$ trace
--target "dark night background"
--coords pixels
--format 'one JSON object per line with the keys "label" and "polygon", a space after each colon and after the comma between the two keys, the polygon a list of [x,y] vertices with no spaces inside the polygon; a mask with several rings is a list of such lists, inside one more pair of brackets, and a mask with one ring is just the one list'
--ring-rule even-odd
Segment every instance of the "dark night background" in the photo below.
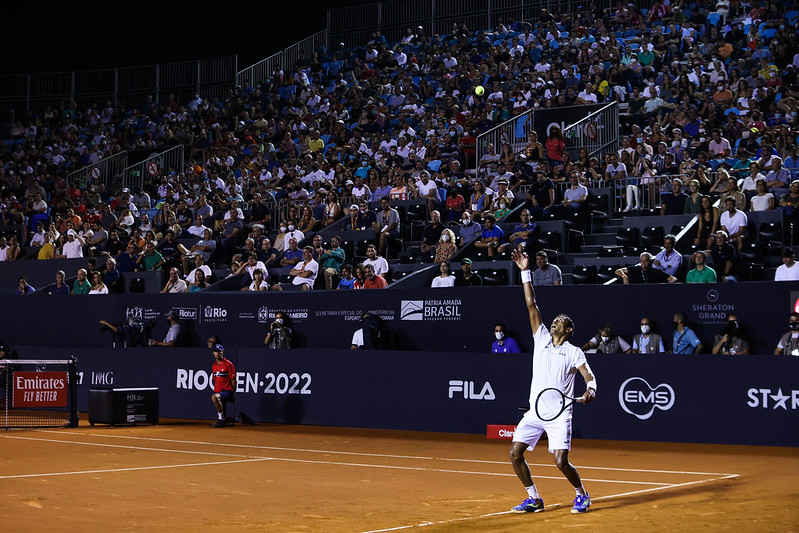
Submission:
{"label": "dark night background", "polygon": [[322,3],[287,1],[245,1],[216,3],[144,0],[137,2],[89,1],[69,5],[61,3],[53,6],[25,0],[4,6],[3,31],[4,52],[0,64],[0,74],[96,69],[212,58],[238,54],[241,69],[325,28],[327,17],[325,9],[367,3],[350,0],[332,0]]}

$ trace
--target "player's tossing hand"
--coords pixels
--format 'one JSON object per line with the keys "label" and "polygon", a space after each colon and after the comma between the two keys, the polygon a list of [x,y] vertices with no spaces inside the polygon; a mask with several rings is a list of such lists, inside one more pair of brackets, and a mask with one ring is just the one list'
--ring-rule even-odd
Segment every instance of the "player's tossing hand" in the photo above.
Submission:
{"label": "player's tossing hand", "polygon": [[529,270],[529,260],[528,256],[526,252],[521,252],[521,253],[517,250],[512,250],[511,255],[512,260],[517,266],[521,270]]}

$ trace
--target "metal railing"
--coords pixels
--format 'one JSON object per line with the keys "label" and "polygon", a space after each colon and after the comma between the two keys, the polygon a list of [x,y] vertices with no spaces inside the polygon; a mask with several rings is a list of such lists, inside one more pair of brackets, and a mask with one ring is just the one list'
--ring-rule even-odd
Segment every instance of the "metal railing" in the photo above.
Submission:
{"label": "metal railing", "polygon": [[143,109],[150,96],[156,102],[165,103],[172,99],[181,105],[187,105],[198,91],[205,98],[211,100],[215,97],[224,97],[235,82],[237,69],[237,55],[201,60],[99,70],[9,74],[0,76],[0,105],[4,116],[13,116],[15,120],[20,121],[51,108],[57,112],[62,105],[84,111],[96,104],[101,111],[107,101],[116,107],[123,102],[128,109]]}
{"label": "metal railing", "polygon": [[535,109],[530,109],[478,135],[476,142],[476,165],[478,176],[480,172],[479,162],[488,152],[488,146],[492,145],[494,149],[493,153],[499,156],[502,152],[503,144],[510,144],[514,154],[523,153],[528,141],[529,135],[535,128]]}
{"label": "metal railing", "polygon": [[[399,42],[410,27],[415,34],[419,25],[428,36],[438,35],[443,37],[452,33],[453,24],[465,23],[468,29],[487,31],[494,29],[501,19],[507,26],[512,21],[532,21],[538,19],[543,8],[555,13],[568,13],[580,10],[587,3],[581,0],[530,1],[526,0],[391,0],[380,2],[327,10],[327,26],[331,42],[344,42],[347,47],[364,46],[371,38],[373,33],[379,31],[389,43]],[[603,0],[599,3],[609,10],[616,4],[611,0]]]}
{"label": "metal railing", "polygon": [[178,172],[182,171],[184,167],[185,150],[183,145],[178,145],[161,152],[157,152],[152,154],[146,159],[125,168],[119,176],[122,187],[127,187],[132,191],[137,191],[143,188],[145,182],[154,180],[168,169],[173,168]]}
{"label": "metal railing", "polygon": [[237,81],[240,86],[248,85],[256,86],[274,75],[276,71],[283,70],[288,74],[298,59],[301,51],[307,60],[311,60],[314,52],[321,47],[328,47],[327,39],[328,31],[324,29],[242,70],[237,73]]}
{"label": "metal railing", "polygon": [[606,152],[617,152],[619,144],[619,111],[617,102],[613,101],[582,119],[566,127],[563,132],[567,151],[572,161],[578,160],[580,148],[588,149],[589,156],[599,156]]}
{"label": "metal railing", "polygon": [[89,165],[69,173],[66,178],[69,187],[84,190],[92,179],[96,180],[98,184],[102,184],[108,189],[109,185],[114,181],[114,177],[119,175],[128,165],[128,161],[129,151],[124,151],[100,160],[96,164]]}

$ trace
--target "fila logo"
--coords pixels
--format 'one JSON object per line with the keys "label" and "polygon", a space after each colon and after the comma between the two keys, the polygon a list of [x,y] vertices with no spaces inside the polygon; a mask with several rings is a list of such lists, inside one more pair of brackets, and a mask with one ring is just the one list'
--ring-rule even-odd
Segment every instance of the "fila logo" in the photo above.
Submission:
{"label": "fila logo", "polygon": [[476,393],[475,386],[475,382],[471,381],[454,380],[450,380],[448,396],[451,400],[454,398],[456,393],[461,393],[464,399],[475,400],[495,400],[496,398],[495,394],[489,382],[485,382],[480,391]]}

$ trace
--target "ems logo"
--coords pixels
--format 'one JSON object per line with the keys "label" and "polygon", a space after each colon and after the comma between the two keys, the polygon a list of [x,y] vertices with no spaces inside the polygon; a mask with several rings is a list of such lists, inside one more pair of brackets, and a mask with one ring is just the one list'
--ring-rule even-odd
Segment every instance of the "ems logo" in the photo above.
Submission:
{"label": "ems logo", "polygon": [[674,405],[675,399],[675,393],[672,387],[666,383],[662,383],[653,388],[645,379],[638,377],[632,377],[623,382],[619,390],[619,402],[623,410],[641,420],[646,420],[653,416],[655,408],[666,411]]}
{"label": "ems logo", "polygon": [[129,307],[126,311],[126,319],[130,320],[132,319],[139,322],[143,321],[143,308],[139,307]]}
{"label": "ems logo", "polygon": [[401,303],[401,309],[400,316],[401,320],[420,321],[424,319],[424,300],[403,300]]}
{"label": "ems logo", "polygon": [[258,315],[257,313],[259,323],[267,323],[269,318],[269,314],[268,307],[266,306],[261,306],[258,310]]}

